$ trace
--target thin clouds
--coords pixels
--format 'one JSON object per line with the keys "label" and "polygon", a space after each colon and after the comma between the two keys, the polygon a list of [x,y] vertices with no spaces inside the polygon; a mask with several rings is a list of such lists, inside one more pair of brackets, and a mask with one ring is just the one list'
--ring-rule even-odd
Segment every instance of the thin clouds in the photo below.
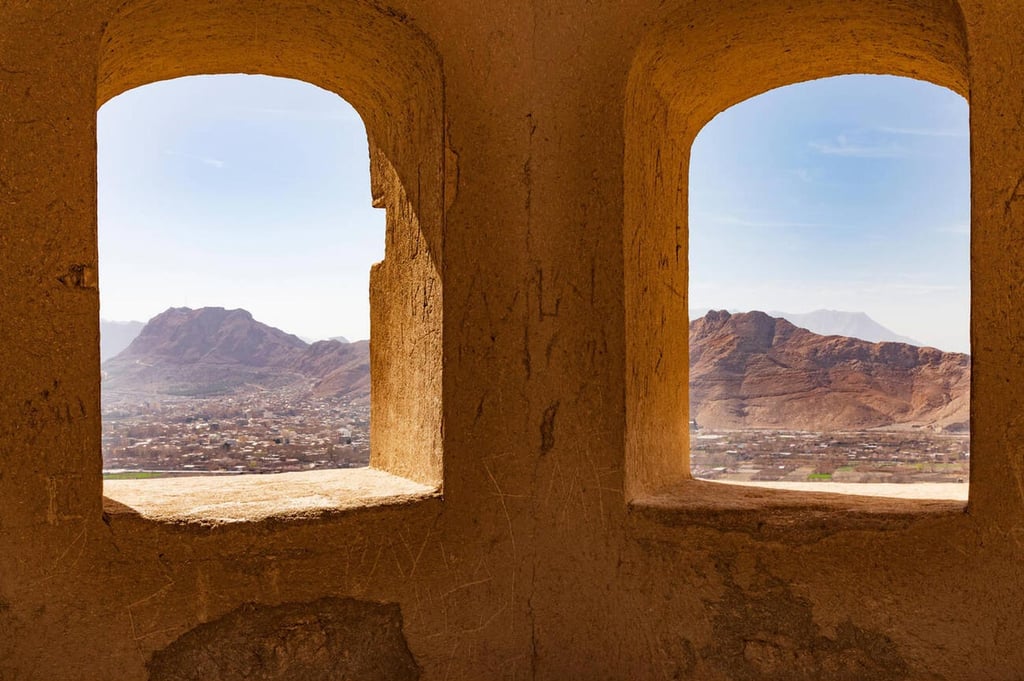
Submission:
{"label": "thin clouds", "polygon": [[[818,307],[828,307],[828,300],[841,301],[848,299],[857,299],[863,307],[869,300],[863,296],[886,299],[901,295],[922,296],[967,291],[967,286],[923,281],[908,281],[904,279],[874,280],[853,279],[828,281],[816,280],[812,277],[806,279],[795,279],[791,277],[761,277],[758,292],[763,296],[776,298],[780,300],[800,300],[808,297],[811,291],[822,302],[814,304]],[[751,291],[741,282],[736,282],[733,287],[724,286],[720,289],[738,293]],[[705,286],[700,289],[714,290],[718,287]],[[738,297],[729,303],[737,304]],[[750,309],[757,309],[756,304]]]}
{"label": "thin clouds", "polygon": [[[964,286],[923,282],[917,282],[902,280],[882,280],[865,281],[837,281],[818,288],[818,293],[823,294],[829,299],[839,299],[843,297],[854,297],[860,299],[864,305],[868,299],[897,299],[902,296],[918,297],[941,294],[945,295],[965,290]],[[798,296],[801,292],[794,286],[792,292],[793,296]],[[806,288],[806,282],[801,285]]]}
{"label": "thin clouds", "polygon": [[224,168],[227,164],[222,160],[211,157],[200,156],[183,152],[179,152],[170,150],[164,150],[164,155],[183,158],[201,163],[216,168]]}
{"label": "thin clouds", "polygon": [[347,111],[334,111],[310,109],[266,107],[239,107],[235,110],[244,113],[276,118],[289,121],[357,121],[362,122],[354,108]]}
{"label": "thin clouds", "polygon": [[886,295],[898,293],[914,296],[921,296],[965,290],[963,286],[940,284],[914,283],[904,282],[888,282],[862,287],[859,291],[866,294]]}
{"label": "thin clouds", "polygon": [[809,142],[809,146],[819,153],[832,156],[868,159],[897,159],[916,155],[913,150],[896,142],[869,138],[892,137],[937,139],[944,138],[963,138],[967,136],[966,130],[939,128],[879,126],[866,130],[868,140],[852,140],[850,133],[840,133],[834,140]]}
{"label": "thin clouds", "polygon": [[733,215],[725,214],[713,214],[704,216],[712,222],[722,224],[753,228],[775,229],[796,228],[819,228],[823,225],[816,223],[810,223],[794,221],[754,220],[742,218]]}
{"label": "thin clouds", "polygon": [[892,135],[937,138],[960,138],[967,137],[968,133],[964,130],[952,129],[918,128],[888,127],[879,127],[874,129],[879,132]]}
{"label": "thin clouds", "polygon": [[792,175],[793,175],[802,182],[806,184],[813,184],[815,181],[815,173],[806,168],[797,168],[790,171]]}
{"label": "thin clouds", "polygon": [[859,144],[850,141],[846,134],[839,134],[834,141],[822,142],[810,142],[809,146],[816,151],[824,155],[868,159],[903,158],[910,154],[909,150],[897,144]]}
{"label": "thin clouds", "polygon": [[[702,131],[690,166],[690,306],[718,309],[859,309],[902,333],[948,350],[966,346],[966,324],[961,325],[969,310],[969,194],[967,108],[961,97],[921,82],[852,78],[843,89],[822,80],[779,90],[759,108],[758,97],[736,106],[737,114],[719,116]],[[793,100],[783,99],[792,90]]]}

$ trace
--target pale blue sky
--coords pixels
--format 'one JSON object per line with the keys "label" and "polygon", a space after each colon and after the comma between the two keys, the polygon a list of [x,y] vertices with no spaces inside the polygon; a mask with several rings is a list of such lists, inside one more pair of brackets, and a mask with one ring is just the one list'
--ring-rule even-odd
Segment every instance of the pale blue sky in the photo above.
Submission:
{"label": "pale blue sky", "polygon": [[[384,213],[370,206],[366,134],[359,116],[340,97],[301,82],[258,76],[207,76],[160,82],[130,91],[106,104],[98,114],[101,315],[107,319],[144,321],[173,305],[245,307],[259,320],[308,338],[368,338],[368,271],[383,255]],[[879,76],[847,76],[781,88],[720,113],[698,136],[692,151],[690,207],[690,307],[806,311],[821,308],[863,311],[897,332],[947,350],[969,350],[969,156],[967,103],[953,92],[919,81]]]}
{"label": "pale blue sky", "polygon": [[922,81],[883,76],[847,76],[803,83],[775,90],[730,108],[711,121],[699,134],[692,148],[690,199],[690,306],[747,310],[752,309],[803,312],[824,308],[864,312],[896,332],[946,350],[969,352],[969,149],[967,101],[951,91]]}
{"label": "pale blue sky", "polygon": [[101,316],[108,319],[144,321],[173,305],[244,307],[259,320],[293,333],[315,339],[343,335],[352,340],[369,337],[368,277],[370,265],[383,257],[385,211],[371,208],[366,131],[357,113],[337,95],[298,81],[268,77],[235,75],[184,78],[156,83],[127,92],[104,105],[98,115]]}

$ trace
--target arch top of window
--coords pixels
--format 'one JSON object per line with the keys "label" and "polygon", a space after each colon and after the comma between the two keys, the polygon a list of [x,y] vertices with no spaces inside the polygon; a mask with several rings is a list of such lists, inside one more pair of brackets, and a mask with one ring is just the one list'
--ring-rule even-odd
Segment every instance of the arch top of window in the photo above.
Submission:
{"label": "arch top of window", "polygon": [[424,34],[371,3],[358,0],[336,5],[257,6],[236,2],[200,3],[155,3],[144,0],[129,0],[109,16],[100,44],[97,80],[96,107],[127,90],[152,82],[185,76],[242,73],[283,77],[304,81],[339,95],[355,108],[366,126],[373,156],[385,156],[410,203],[416,206],[421,229],[432,258],[440,263],[440,225],[444,208],[443,79],[439,54]]}
{"label": "arch top of window", "polygon": [[626,107],[626,121],[643,111],[648,119],[660,108],[676,132],[692,136],[718,113],[742,101],[776,88],[821,78],[854,74],[902,76],[926,81],[948,88],[968,99],[967,34],[958,0],[942,0],[933,4],[931,14],[922,16],[921,4],[904,0],[870,0],[853,4],[810,3],[794,9],[793,3],[771,0],[755,3],[727,2],[697,9],[688,6],[662,16],[640,42],[630,71],[628,89],[635,106]]}

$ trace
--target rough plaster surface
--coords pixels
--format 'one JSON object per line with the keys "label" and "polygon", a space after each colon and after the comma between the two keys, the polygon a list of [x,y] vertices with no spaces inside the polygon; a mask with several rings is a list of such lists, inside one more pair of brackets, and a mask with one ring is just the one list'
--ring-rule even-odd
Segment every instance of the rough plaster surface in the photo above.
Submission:
{"label": "rough plaster surface", "polygon": [[148,665],[151,681],[282,681],[299,679],[313,681],[412,681],[419,678],[419,671],[402,635],[401,615],[397,606],[387,606],[350,599],[325,598],[311,603],[274,606],[245,605],[217,620],[200,625],[155,654]]}
{"label": "rough plaster surface", "polygon": [[814,620],[812,606],[809,601],[794,594],[785,581],[768,573],[758,574],[751,584],[742,586],[736,582],[729,565],[725,563],[720,569],[726,592],[723,598],[705,602],[712,615],[713,638],[711,643],[697,651],[698,658],[732,668],[732,679],[780,678],[813,680],[904,679],[908,674],[907,665],[892,640],[880,633],[862,629],[848,619],[838,623],[831,635],[826,635]]}
{"label": "rough plaster surface", "polygon": [[[6,365],[0,377],[0,679],[147,679],[167,651],[194,651],[243,631],[240,612],[297,623],[294,651],[332,634],[309,613],[352,599],[401,612],[401,633],[423,679],[758,679],[801,678],[1018,679],[1024,670],[1024,294],[1024,182],[1024,62],[1019,55],[1024,4],[997,0],[667,0],[525,0],[503,3],[469,0],[42,0],[0,3],[0,337]],[[95,114],[98,105],[131,86],[178,75],[242,71],[297,77],[338,92],[360,110],[371,138],[375,202],[389,212],[386,265],[374,271],[374,464],[443,492],[392,503],[290,513],[286,502],[239,522],[173,522],[103,504],[100,453]],[[688,481],[686,443],[686,210],[689,143],[708,119],[737,101],[786,83],[852,71],[924,77],[970,97],[972,160],[972,471],[969,502],[845,497]],[[372,617],[335,640],[373,635]],[[365,649],[384,666],[393,647]],[[326,665],[313,663],[305,678],[325,678]],[[294,495],[317,503],[313,486]],[[318,652],[282,658],[315,662]]]}

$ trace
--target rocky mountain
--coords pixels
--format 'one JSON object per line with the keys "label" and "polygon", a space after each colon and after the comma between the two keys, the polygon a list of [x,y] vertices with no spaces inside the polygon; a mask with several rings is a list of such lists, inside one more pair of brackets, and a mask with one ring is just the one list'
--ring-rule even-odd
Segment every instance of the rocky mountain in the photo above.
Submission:
{"label": "rocky mountain", "polygon": [[700,427],[725,429],[752,428],[786,428],[808,430],[864,429],[882,427],[927,427],[956,432],[969,429],[970,356],[900,343],[872,343],[850,337],[819,335],[762,312],[736,313],[713,311],[690,323],[690,414]]}
{"label": "rocky mountain", "polygon": [[317,379],[312,389],[314,395],[323,396],[346,394],[358,396],[368,396],[370,391],[369,342],[365,340],[352,343],[332,339],[327,341],[319,341],[309,346],[294,368],[303,374]]}
{"label": "rocky mountain", "polygon": [[287,386],[305,386],[320,395],[341,395],[361,399],[369,395],[369,359],[368,342],[348,343],[332,340],[309,344],[295,336],[257,321],[245,310],[208,307],[195,310],[188,308],[171,308],[150,320],[126,349],[102,365],[104,373],[103,391],[202,396],[242,391],[272,389]]}
{"label": "rocky mountain", "polygon": [[116,321],[100,319],[100,341],[101,363],[117,355],[130,345],[145,326],[144,322],[134,321]]}
{"label": "rocky mountain", "polygon": [[806,313],[769,312],[769,315],[785,319],[795,325],[821,335],[840,335],[872,342],[894,342],[920,346],[923,343],[896,333],[880,324],[863,312],[855,312],[821,309]]}
{"label": "rocky mountain", "polygon": [[[840,335],[873,342],[897,342],[920,346],[922,343],[914,339],[901,335],[882,325],[863,312],[820,309],[811,312],[803,313],[794,313],[779,311],[768,311],[767,315],[785,319],[795,325],[821,335]],[[712,310],[708,308],[690,308],[688,318],[692,321],[702,317]],[[728,310],[734,315],[740,310]]]}

